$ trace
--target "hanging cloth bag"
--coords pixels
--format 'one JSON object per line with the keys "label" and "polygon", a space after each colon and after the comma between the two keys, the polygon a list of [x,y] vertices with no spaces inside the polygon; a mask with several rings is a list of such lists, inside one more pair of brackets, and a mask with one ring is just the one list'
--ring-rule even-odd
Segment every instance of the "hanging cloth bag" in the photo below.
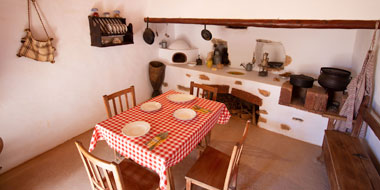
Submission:
{"label": "hanging cloth bag", "polygon": [[53,38],[50,38],[43,22],[37,7],[36,0],[31,0],[38,15],[44,30],[47,37],[47,41],[43,41],[34,39],[31,31],[30,8],[30,0],[27,0],[28,8],[28,22],[29,28],[25,29],[26,35],[27,36],[23,37],[21,41],[22,45],[17,55],[19,57],[23,56],[29,58],[39,61],[45,62],[49,62],[54,63],[54,55],[55,49],[52,44],[52,42]]}

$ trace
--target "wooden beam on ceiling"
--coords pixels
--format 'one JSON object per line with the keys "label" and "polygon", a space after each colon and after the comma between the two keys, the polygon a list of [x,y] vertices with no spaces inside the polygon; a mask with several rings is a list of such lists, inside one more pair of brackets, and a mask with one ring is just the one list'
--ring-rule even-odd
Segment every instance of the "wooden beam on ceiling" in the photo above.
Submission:
{"label": "wooden beam on ceiling", "polygon": [[[298,19],[300,20],[291,19],[293,20],[279,19],[228,19],[206,18],[153,18],[149,17],[149,22],[152,23],[162,23],[185,24],[190,24],[213,25],[218,25],[236,27],[254,27],[277,28],[300,28],[323,29],[375,29],[376,23],[380,20],[306,20]],[[144,17],[144,21],[147,22],[148,17]]]}

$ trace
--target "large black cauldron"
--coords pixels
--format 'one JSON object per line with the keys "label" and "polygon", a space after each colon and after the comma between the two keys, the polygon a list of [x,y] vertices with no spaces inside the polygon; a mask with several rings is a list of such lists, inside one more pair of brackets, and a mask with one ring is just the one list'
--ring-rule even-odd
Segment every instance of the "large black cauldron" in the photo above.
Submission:
{"label": "large black cauldron", "polygon": [[320,73],[320,75],[318,79],[318,82],[320,85],[328,90],[337,91],[344,91],[349,83],[351,79],[350,74],[351,76],[351,72],[341,69],[329,67],[322,67]]}

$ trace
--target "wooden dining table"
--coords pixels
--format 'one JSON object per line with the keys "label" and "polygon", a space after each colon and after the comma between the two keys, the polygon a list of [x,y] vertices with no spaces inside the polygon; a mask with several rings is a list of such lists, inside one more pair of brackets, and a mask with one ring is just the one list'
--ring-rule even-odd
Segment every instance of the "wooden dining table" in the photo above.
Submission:
{"label": "wooden dining table", "polygon": [[[126,157],[131,159],[137,163],[154,171],[160,176],[160,190],[174,189],[174,182],[172,177],[170,168],[185,158],[197,145],[216,124],[226,124],[231,116],[226,106],[222,103],[201,98],[196,98],[187,102],[179,103],[170,101],[167,96],[180,93],[173,90],[167,92],[146,102],[159,102],[162,106],[159,110],[152,112],[146,112],[141,110],[141,104],[134,107],[113,117],[99,123],[95,126],[89,149],[90,153],[95,147],[98,140],[105,140],[110,147]],[[123,134],[122,130],[125,125],[137,121],[144,121],[150,123],[150,128],[149,132],[142,136],[136,137],[129,137]],[[178,119],[173,116],[174,111],[183,108],[192,108],[196,105],[212,112],[196,112],[197,114],[193,119],[185,121]],[[169,132],[167,139],[150,151],[146,144],[147,142],[162,132]]]}

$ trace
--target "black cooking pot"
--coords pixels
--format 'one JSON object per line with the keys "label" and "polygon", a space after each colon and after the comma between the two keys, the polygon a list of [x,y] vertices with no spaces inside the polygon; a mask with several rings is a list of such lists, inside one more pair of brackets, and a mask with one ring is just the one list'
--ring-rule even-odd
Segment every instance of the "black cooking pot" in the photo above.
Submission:
{"label": "black cooking pot", "polygon": [[312,77],[301,74],[302,75],[291,75],[290,78],[290,83],[294,86],[295,86],[303,88],[310,88],[312,87],[314,82],[314,78],[312,78]]}
{"label": "black cooking pot", "polygon": [[349,83],[351,79],[350,74],[351,76],[351,72],[341,69],[329,67],[322,67],[320,73],[320,75],[318,79],[318,83],[323,87],[329,90],[338,91],[344,91]]}

